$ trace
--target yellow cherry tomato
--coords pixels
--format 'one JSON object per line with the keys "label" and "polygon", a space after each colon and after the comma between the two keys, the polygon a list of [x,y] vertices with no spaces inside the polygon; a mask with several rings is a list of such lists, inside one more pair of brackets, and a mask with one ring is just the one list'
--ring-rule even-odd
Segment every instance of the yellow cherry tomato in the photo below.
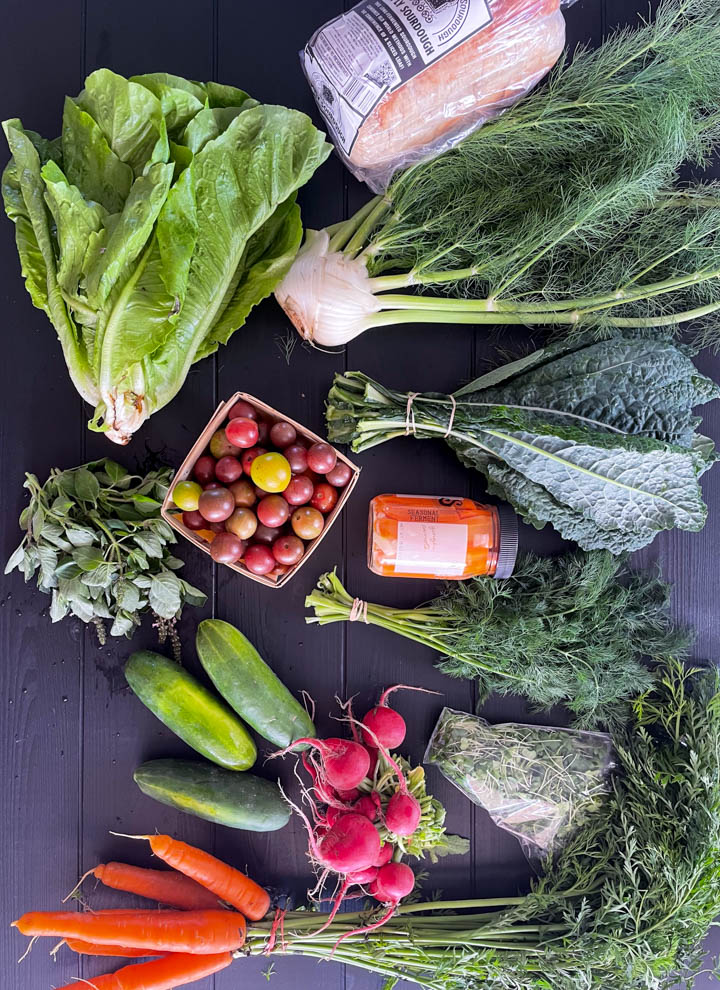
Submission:
{"label": "yellow cherry tomato", "polygon": [[176,484],[173,489],[173,500],[176,506],[184,511],[196,511],[198,508],[199,498],[203,490],[198,483],[190,481],[181,481]]}
{"label": "yellow cherry tomato", "polygon": [[253,483],[266,492],[277,493],[284,491],[291,479],[291,468],[287,459],[282,455],[276,452],[270,452],[256,457],[253,461],[251,467],[251,476]]}

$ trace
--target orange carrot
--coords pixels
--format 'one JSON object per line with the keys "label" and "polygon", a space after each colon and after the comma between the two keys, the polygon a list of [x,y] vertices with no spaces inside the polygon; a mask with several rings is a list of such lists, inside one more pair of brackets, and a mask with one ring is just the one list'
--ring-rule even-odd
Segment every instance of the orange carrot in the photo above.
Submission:
{"label": "orange carrot", "polygon": [[153,952],[177,952],[209,954],[237,949],[244,943],[245,919],[241,914],[225,910],[188,912],[153,910],[114,914],[65,912],[29,912],[11,924],[25,935],[71,937],[99,944],[144,948]]}
{"label": "orange carrot", "polygon": [[168,990],[188,984],[226,968],[232,961],[233,957],[230,951],[218,954],[200,956],[180,953],[171,955],[149,962],[129,965],[113,973],[67,984],[57,990],[79,990],[84,987],[90,990]]}
{"label": "orange carrot", "polygon": [[149,841],[153,853],[169,865],[203,885],[223,901],[230,904],[249,919],[256,921],[264,917],[270,907],[270,898],[266,891],[244,874],[211,855],[190,845],[165,835],[148,835],[142,837]]}
{"label": "orange carrot", "polygon": [[135,894],[182,910],[216,910],[220,908],[219,898],[195,881],[179,872],[172,871],[148,869],[115,862],[110,862],[97,866],[84,875],[80,883],[89,875],[93,875],[105,885],[111,888]]}
{"label": "orange carrot", "polygon": [[106,945],[95,943],[86,942],[75,938],[68,938],[63,941],[72,951],[78,954],[100,956],[128,957],[126,958],[147,956],[153,954],[150,950],[142,948],[133,948],[125,946]]}

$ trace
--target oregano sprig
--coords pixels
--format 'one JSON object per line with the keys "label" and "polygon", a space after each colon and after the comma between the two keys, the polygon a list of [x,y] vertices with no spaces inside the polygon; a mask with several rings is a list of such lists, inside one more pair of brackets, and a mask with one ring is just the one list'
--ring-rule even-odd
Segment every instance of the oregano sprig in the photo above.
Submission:
{"label": "oregano sprig", "polygon": [[19,568],[28,582],[37,573],[37,589],[51,595],[50,616],[54,623],[70,614],[96,626],[99,642],[104,643],[107,635],[106,622],[111,621],[110,636],[131,636],[146,611],[154,613],[160,633],[170,637],[184,604],[203,605],[207,596],[174,573],[184,565],[168,548],[177,541],[172,530],[160,516],[160,508],[173,474],[168,467],[137,476],[107,457],[69,470],[52,469],[45,484],[28,472],[24,486],[30,493],[30,502],[20,515],[20,526],[27,532],[7,563],[5,573]]}

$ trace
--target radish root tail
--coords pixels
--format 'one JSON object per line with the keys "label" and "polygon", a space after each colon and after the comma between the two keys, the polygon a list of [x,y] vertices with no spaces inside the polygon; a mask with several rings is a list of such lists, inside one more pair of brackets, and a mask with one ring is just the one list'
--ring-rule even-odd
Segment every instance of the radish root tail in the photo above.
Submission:
{"label": "radish root tail", "polygon": [[79,890],[86,878],[92,874],[97,867],[94,867],[86,872],[80,879],[76,885],[70,893],[66,897],[62,899],[61,903],[65,903],[75,895]]}
{"label": "radish root tail", "polygon": [[442,692],[415,686],[411,686],[403,684],[397,684],[385,689],[380,698],[376,707],[382,707],[386,706],[387,698],[394,692],[398,690],[407,690],[438,695],[442,695]]}

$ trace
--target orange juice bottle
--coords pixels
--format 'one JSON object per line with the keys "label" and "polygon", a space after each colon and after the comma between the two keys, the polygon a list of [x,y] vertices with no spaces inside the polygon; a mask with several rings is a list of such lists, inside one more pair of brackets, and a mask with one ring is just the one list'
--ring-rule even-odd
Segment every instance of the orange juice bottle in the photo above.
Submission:
{"label": "orange juice bottle", "polygon": [[508,506],[483,505],[469,498],[397,495],[385,494],[371,499],[370,507],[368,541],[368,566],[375,574],[394,577],[464,579],[475,576],[509,577],[513,570],[518,550],[518,529],[516,516]]}

